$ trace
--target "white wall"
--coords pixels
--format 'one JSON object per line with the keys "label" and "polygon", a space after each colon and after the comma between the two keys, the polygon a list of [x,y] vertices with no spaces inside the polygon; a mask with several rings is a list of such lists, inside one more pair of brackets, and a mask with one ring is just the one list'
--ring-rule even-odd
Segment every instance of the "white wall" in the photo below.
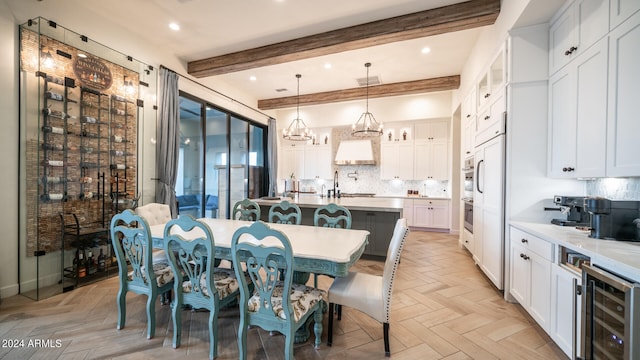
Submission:
{"label": "white wall", "polygon": [[17,53],[18,49],[17,40],[18,36],[14,18],[4,2],[0,2],[0,80],[0,109],[2,109],[2,131],[0,131],[0,168],[4,170],[5,175],[0,177],[0,186],[3,190],[2,201],[4,211],[0,219],[0,227],[2,231],[0,238],[0,287],[0,298],[18,294],[18,265],[17,261],[18,243],[18,217],[19,205],[18,194],[19,178],[15,175],[6,174],[18,174],[19,141],[17,135],[19,131],[18,112],[18,86]]}

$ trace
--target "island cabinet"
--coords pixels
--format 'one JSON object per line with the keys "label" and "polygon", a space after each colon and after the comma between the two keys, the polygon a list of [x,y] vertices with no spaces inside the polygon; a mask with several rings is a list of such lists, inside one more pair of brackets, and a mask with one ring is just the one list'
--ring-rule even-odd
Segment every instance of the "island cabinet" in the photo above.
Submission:
{"label": "island cabinet", "polygon": [[537,322],[548,333],[550,326],[551,302],[551,273],[553,257],[553,244],[520,230],[512,227],[510,231],[511,248],[510,293]]}
{"label": "island cabinet", "polygon": [[450,229],[449,210],[449,200],[439,200],[413,199],[413,226],[425,228],[444,229]]}

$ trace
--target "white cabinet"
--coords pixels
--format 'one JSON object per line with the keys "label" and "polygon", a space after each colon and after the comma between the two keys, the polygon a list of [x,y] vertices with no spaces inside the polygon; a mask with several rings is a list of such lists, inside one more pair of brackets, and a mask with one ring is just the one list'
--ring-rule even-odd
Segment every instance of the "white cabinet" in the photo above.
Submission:
{"label": "white cabinet", "polygon": [[413,219],[413,225],[417,227],[431,228],[446,229],[450,229],[449,210],[449,200],[439,200],[413,199],[413,206],[414,210]]}
{"label": "white cabinet", "polygon": [[463,229],[462,236],[462,243],[468,251],[473,252],[473,245],[474,237],[472,233],[465,229]]}
{"label": "white cabinet", "polygon": [[475,115],[471,120],[467,121],[463,120],[462,132],[461,137],[462,137],[461,141],[462,149],[461,154],[463,159],[469,158],[473,155],[473,151],[475,144],[475,136],[476,120]]}
{"label": "white cabinet", "polygon": [[640,97],[640,69],[638,65],[640,61],[640,12],[636,12],[633,16],[612,31],[609,36],[610,46],[609,58],[608,117],[607,142],[607,176],[640,176],[640,142],[637,137],[640,132],[640,120],[638,114],[638,108]]}
{"label": "white cabinet", "polygon": [[565,10],[553,19],[549,32],[550,36],[549,41],[550,50],[549,65],[549,73],[553,74],[589,48],[593,44],[606,35],[609,29],[609,0],[576,0]]}
{"label": "white cabinet", "polygon": [[476,90],[474,87],[470,93],[465,96],[461,105],[461,112],[462,122],[469,121],[476,116]]}
{"label": "white cabinet", "polygon": [[480,144],[492,138],[501,133],[504,133],[505,125],[506,100],[504,88],[501,89],[501,90],[494,92],[490,103],[483,109],[479,113],[479,115],[476,120],[475,144]]}
{"label": "white cabinet", "polygon": [[580,295],[576,295],[576,286],[582,286],[582,279],[579,273],[572,271],[561,265],[553,264],[551,270],[551,318],[550,327],[548,332],[557,345],[562,349],[569,358],[574,359],[579,354],[574,354],[574,340],[576,350],[580,349],[580,338],[582,301]]}
{"label": "white cabinet", "polygon": [[303,178],[305,169],[304,167],[305,159],[305,145],[301,143],[285,143],[282,147],[282,156],[280,161],[282,162],[280,178],[289,179],[292,175],[299,179]]}
{"label": "white cabinet", "polygon": [[506,58],[503,46],[498,52],[482,75],[477,84],[477,88],[476,93],[477,99],[478,115],[483,111],[485,106],[493,101],[492,97],[501,92],[500,90],[504,87],[506,80]]}
{"label": "white cabinet", "polygon": [[568,65],[551,77],[549,83],[549,134],[548,173],[550,177],[605,177],[606,147],[606,140],[607,108],[607,75],[608,39],[604,38],[594,46],[583,52]]}
{"label": "white cabinet", "polygon": [[498,289],[503,289],[504,273],[503,269],[504,259],[504,167],[504,136],[499,136],[476,148],[474,159],[476,174],[476,185],[474,191],[473,217],[474,231],[474,258],[482,270]]}
{"label": "white cabinet", "polygon": [[546,332],[550,326],[551,302],[551,266],[553,258],[553,244],[511,227],[510,236],[511,248],[510,287],[509,292],[529,313]]}
{"label": "white cabinet", "polygon": [[412,180],[414,177],[414,146],[413,141],[408,140],[406,141],[383,141],[381,145],[381,153],[380,178],[384,180],[396,179],[407,180]]}
{"label": "white cabinet", "polygon": [[323,144],[313,145],[307,144],[304,148],[304,175],[301,175],[303,179],[330,179],[333,177],[332,172],[331,144]]}
{"label": "white cabinet", "polygon": [[428,122],[424,122],[416,123],[414,127],[414,138],[412,139],[418,140],[441,141],[447,142],[449,139],[449,121],[430,121]]}
{"label": "white cabinet", "polygon": [[444,141],[428,140],[416,140],[414,148],[414,170],[413,179],[420,180],[425,180],[430,179],[444,181],[449,179],[449,157],[448,142]]}
{"label": "white cabinet", "polygon": [[414,203],[413,199],[404,199],[403,202],[403,216],[406,220],[407,222],[407,226],[414,226],[414,215],[413,217],[414,211]]}
{"label": "white cabinet", "polygon": [[612,30],[616,27],[622,23],[627,19],[633,14],[640,10],[640,1],[634,0],[610,0],[610,29]]}

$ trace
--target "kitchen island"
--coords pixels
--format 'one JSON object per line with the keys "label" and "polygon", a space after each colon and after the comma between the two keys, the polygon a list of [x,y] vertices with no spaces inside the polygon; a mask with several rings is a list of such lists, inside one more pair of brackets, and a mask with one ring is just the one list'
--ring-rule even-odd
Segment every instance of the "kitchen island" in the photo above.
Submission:
{"label": "kitchen island", "polygon": [[403,200],[395,198],[357,197],[328,198],[313,194],[301,194],[290,198],[274,198],[252,199],[261,207],[261,220],[267,221],[268,213],[271,206],[285,200],[298,205],[302,211],[302,225],[313,225],[314,211],[319,207],[332,203],[346,207],[352,213],[352,229],[365,230],[370,232],[367,246],[364,252],[365,255],[377,257],[385,257],[392,236],[396,221],[403,216]]}

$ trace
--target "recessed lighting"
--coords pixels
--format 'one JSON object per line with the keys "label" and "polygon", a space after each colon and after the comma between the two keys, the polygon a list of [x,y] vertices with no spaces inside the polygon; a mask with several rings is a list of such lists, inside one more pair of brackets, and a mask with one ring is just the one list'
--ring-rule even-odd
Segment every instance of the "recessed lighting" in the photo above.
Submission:
{"label": "recessed lighting", "polygon": [[424,54],[427,54],[431,52],[431,49],[429,47],[426,47],[422,48],[421,52]]}
{"label": "recessed lighting", "polygon": [[77,56],[81,58],[87,58],[87,55],[83,53],[78,53]]}
{"label": "recessed lighting", "polygon": [[169,28],[175,31],[176,31],[180,30],[180,26],[176,23],[173,23],[173,22],[169,24]]}
{"label": "recessed lighting", "polygon": [[250,76],[250,81],[256,81],[257,80],[256,76]]}
{"label": "recessed lighting", "polygon": [[329,63],[325,63],[324,66],[325,69],[331,69],[332,67],[333,66]]}

